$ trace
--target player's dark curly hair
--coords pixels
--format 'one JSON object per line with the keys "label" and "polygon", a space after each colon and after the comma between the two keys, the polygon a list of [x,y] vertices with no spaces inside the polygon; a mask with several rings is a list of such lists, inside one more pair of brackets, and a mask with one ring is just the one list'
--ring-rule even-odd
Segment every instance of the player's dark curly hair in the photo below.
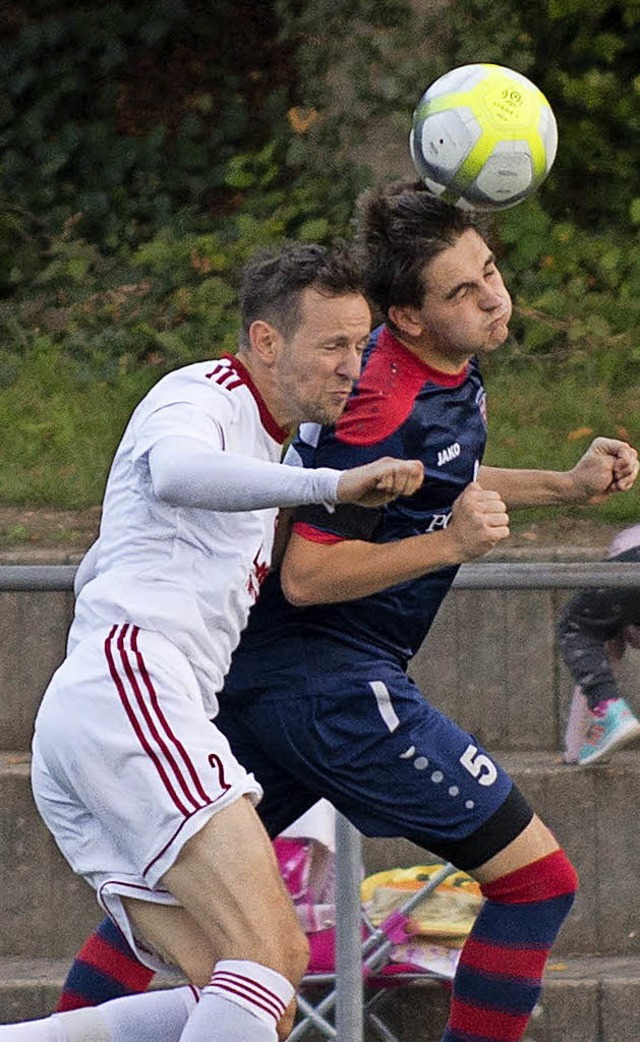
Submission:
{"label": "player's dark curly hair", "polygon": [[421,181],[398,183],[364,193],[358,201],[355,222],[356,239],[363,268],[367,296],[387,320],[389,308],[394,305],[421,308],[428,281],[428,265],[442,251],[452,246],[467,229],[474,228],[482,234],[477,217],[434,196]]}
{"label": "player's dark curly hair", "polygon": [[287,339],[296,332],[301,319],[300,300],[303,291],[309,287],[328,297],[357,293],[364,294],[363,274],[354,249],[344,242],[339,242],[330,248],[315,244],[288,243],[281,247],[259,250],[244,268],[239,294],[241,321],[240,347],[247,347],[249,343],[248,331],[251,323],[259,319],[269,322]]}

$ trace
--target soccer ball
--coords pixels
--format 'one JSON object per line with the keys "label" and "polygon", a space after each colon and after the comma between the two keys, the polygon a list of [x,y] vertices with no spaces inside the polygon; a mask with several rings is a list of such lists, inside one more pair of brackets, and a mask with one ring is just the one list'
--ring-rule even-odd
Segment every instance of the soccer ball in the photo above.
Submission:
{"label": "soccer ball", "polygon": [[550,171],[557,151],[557,125],[552,109],[544,95],[529,79],[514,70],[493,64],[470,64],[453,69],[435,81],[422,96],[415,110],[410,138],[410,151],[417,172],[430,190],[450,202],[467,209],[494,210],[513,206],[537,190]]}

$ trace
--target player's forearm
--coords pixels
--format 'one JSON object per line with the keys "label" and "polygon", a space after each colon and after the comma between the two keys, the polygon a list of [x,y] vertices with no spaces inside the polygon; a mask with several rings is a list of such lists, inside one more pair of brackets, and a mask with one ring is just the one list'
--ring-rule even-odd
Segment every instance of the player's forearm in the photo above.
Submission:
{"label": "player's forearm", "polygon": [[328,469],[306,470],[211,449],[196,440],[180,437],[168,437],[156,442],[149,454],[149,469],[154,493],[158,498],[175,506],[227,512],[294,506],[309,503],[335,503],[341,472]]}
{"label": "player's forearm", "polygon": [[565,503],[578,501],[580,497],[571,473],[567,471],[555,471],[500,468],[481,466],[477,480],[483,488],[498,492],[509,509],[527,506],[558,505]]}
{"label": "player's forearm", "polygon": [[330,545],[316,544],[294,534],[291,539],[284,557],[281,572],[281,579],[283,591],[288,600],[297,607],[351,600],[371,595],[389,587],[417,578],[431,571],[461,563],[466,557],[453,531],[444,530],[426,535],[415,536],[394,542],[377,544],[359,540],[346,540]]}

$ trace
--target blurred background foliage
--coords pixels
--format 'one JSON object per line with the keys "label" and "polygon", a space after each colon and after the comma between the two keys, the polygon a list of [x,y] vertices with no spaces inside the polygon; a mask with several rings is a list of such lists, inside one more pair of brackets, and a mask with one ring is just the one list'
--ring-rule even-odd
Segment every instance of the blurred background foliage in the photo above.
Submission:
{"label": "blurred background foliage", "polygon": [[[98,502],[108,462],[130,408],[166,369],[235,347],[237,272],[256,246],[289,238],[326,242],[347,233],[357,192],[378,177],[411,176],[406,140],[413,108],[428,83],[452,66],[478,60],[510,65],[532,78],[548,96],[559,121],[560,149],[554,169],[537,197],[497,216],[490,234],[517,302],[511,346],[492,359],[487,376],[501,392],[494,419],[496,457],[541,452],[549,441],[571,442],[576,430],[624,431],[640,442],[639,320],[640,316],[640,165],[637,160],[640,123],[640,3],[636,0],[545,0],[525,6],[518,0],[262,0],[106,0],[18,0],[0,3],[0,418],[4,434],[0,473],[0,501],[85,505]],[[540,420],[525,414],[539,393],[556,412],[545,441]],[[513,436],[518,425],[530,430],[527,438]]]}

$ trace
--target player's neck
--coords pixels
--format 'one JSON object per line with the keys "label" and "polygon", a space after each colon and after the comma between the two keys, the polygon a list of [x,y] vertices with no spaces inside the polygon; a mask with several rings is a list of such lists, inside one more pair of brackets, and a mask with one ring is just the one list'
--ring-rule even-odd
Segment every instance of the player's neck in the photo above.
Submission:
{"label": "player's neck", "polygon": [[250,352],[245,352],[238,350],[235,355],[249,375],[254,387],[276,424],[285,429],[291,428],[292,423],[283,404],[271,369],[261,363],[260,359]]}
{"label": "player's neck", "polygon": [[459,356],[453,357],[439,350],[432,344],[426,341],[424,337],[413,337],[403,332],[394,332],[394,336],[410,351],[414,354],[424,363],[433,369],[449,375],[457,375],[464,371],[471,359],[467,356]]}

